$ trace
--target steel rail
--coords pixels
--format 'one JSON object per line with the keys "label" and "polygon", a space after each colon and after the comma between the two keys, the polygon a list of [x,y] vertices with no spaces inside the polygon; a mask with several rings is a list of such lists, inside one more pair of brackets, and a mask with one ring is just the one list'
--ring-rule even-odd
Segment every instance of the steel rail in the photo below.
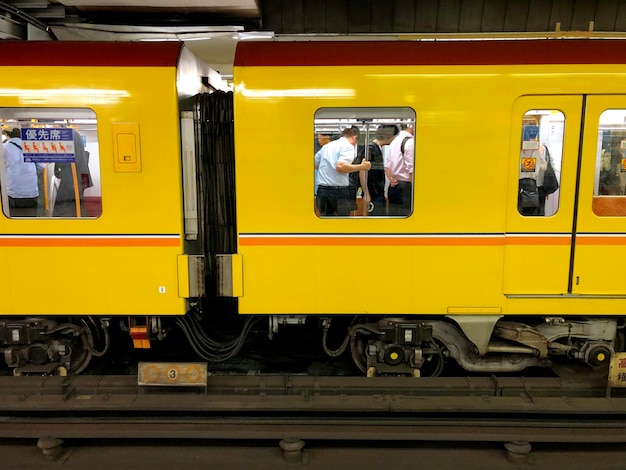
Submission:
{"label": "steel rail", "polygon": [[277,440],[291,438],[325,440],[425,441],[508,442],[520,441],[533,442],[619,443],[626,442],[626,421],[622,420],[618,422],[598,420],[574,423],[553,418],[542,420],[510,420],[477,418],[460,420],[456,419],[401,420],[388,418],[383,420],[365,416],[359,419],[337,418],[332,419],[276,418],[269,416],[263,418],[169,419],[123,419],[40,418],[0,419],[0,438],[33,438],[52,437],[64,439],[214,439]]}
{"label": "steel rail", "polygon": [[605,381],[592,382],[546,378],[447,378],[425,379],[401,378],[278,376],[210,376],[205,387],[146,387],[137,385],[137,377],[119,376],[38,377],[0,377],[0,438],[120,439],[279,439],[444,441],[547,442],[626,443],[626,395],[620,390],[607,390]]}

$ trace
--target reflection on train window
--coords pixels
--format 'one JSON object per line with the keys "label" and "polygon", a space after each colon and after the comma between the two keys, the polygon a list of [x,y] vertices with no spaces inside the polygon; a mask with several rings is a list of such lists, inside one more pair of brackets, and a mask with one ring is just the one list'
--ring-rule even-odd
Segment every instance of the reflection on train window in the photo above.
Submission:
{"label": "reflection on train window", "polygon": [[552,216],[557,212],[559,203],[559,192],[565,122],[564,114],[557,110],[530,110],[523,115],[521,126],[522,130],[519,158],[518,212],[524,216]]}
{"label": "reflection on train window", "polygon": [[314,115],[314,209],[317,217],[385,217],[389,216],[408,217],[413,211],[414,132],[416,121],[415,110],[404,108],[321,108]]}
{"label": "reflection on train window", "polygon": [[0,124],[2,128],[4,157],[0,163],[0,189],[3,212],[6,217],[75,218],[93,218],[101,216],[101,197],[97,121],[95,113],[91,109],[57,108],[0,108]]}
{"label": "reflection on train window", "polygon": [[626,216],[626,110],[606,110],[600,116],[596,156],[596,166],[594,186],[593,210],[596,215],[603,216]]}

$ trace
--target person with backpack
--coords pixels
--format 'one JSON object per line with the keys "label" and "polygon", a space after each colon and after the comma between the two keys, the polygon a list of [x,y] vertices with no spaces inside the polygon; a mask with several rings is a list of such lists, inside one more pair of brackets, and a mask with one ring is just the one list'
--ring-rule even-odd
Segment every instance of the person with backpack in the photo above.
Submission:
{"label": "person with backpack", "polygon": [[407,216],[411,214],[412,206],[413,160],[414,152],[414,127],[403,126],[403,128],[393,140],[390,145],[388,155],[384,165],[386,175],[390,182],[388,190],[388,201],[389,205],[388,212],[389,216]]}
{"label": "person with backpack", "polygon": [[398,128],[393,125],[380,125],[375,132],[375,137],[369,145],[360,147],[353,164],[359,164],[365,159],[371,162],[371,169],[368,171],[361,171],[350,174],[350,185],[353,190],[351,193],[355,198],[360,186],[362,189],[362,197],[366,210],[370,216],[383,216],[387,215],[387,206],[385,196],[385,176],[383,151],[382,147],[390,144],[393,139],[398,133]]}

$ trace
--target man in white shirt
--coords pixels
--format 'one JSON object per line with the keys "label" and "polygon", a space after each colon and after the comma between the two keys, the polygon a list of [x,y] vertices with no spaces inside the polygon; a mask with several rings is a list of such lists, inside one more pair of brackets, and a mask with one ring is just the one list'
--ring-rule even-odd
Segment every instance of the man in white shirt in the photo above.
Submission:
{"label": "man in white shirt", "polygon": [[390,183],[388,190],[389,215],[396,216],[407,216],[411,213],[412,207],[411,203],[412,199],[413,167],[414,145],[413,127],[407,127],[398,133],[389,146],[388,157],[385,161],[385,173]]}

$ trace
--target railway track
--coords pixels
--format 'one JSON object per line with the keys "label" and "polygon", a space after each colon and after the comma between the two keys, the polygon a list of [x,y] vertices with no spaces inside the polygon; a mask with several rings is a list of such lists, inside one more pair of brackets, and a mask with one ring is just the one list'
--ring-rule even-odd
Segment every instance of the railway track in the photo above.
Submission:
{"label": "railway track", "polygon": [[621,390],[608,390],[605,379],[596,381],[554,378],[507,378],[485,377],[460,378],[356,377],[323,377],[277,375],[273,376],[209,376],[203,386],[169,387],[140,385],[136,376],[23,377],[0,377],[2,400],[0,407],[0,438],[77,439],[121,438],[126,439],[273,439],[297,443],[305,439],[346,440],[540,442],[626,442],[626,394]]}

